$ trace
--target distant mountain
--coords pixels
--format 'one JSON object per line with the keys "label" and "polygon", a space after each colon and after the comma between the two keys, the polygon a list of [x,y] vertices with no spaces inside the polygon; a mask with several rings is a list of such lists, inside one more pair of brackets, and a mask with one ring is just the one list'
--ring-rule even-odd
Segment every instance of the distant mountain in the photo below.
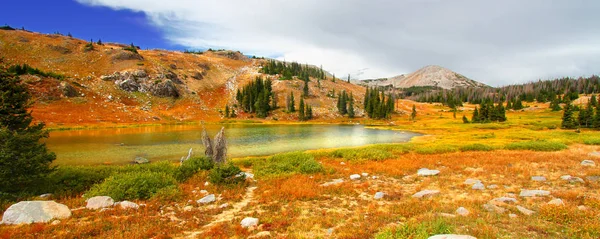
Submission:
{"label": "distant mountain", "polygon": [[440,66],[431,65],[422,68],[414,72],[407,75],[401,75],[388,78],[364,80],[362,81],[362,85],[369,86],[379,86],[401,88],[409,88],[415,86],[427,86],[438,87],[444,89],[451,89],[461,87],[486,87],[487,85],[468,78],[462,75]]}

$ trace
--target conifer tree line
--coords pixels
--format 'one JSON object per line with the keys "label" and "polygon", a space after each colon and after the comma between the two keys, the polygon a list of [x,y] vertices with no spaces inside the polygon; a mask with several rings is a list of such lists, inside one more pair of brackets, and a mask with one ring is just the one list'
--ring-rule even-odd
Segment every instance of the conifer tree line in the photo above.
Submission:
{"label": "conifer tree line", "polygon": [[321,79],[325,79],[325,73],[322,68],[318,68],[313,66],[305,65],[300,64],[296,62],[288,63],[274,60],[270,60],[263,64],[260,72],[265,74],[274,75],[278,74],[282,76],[281,79],[284,80],[291,80],[294,75],[298,77],[308,83],[308,78],[311,77]]}
{"label": "conifer tree line", "polygon": [[313,119],[312,107],[310,105],[306,104],[305,103],[303,98],[300,98],[299,107],[299,119],[300,121],[304,121],[308,120]]}
{"label": "conifer tree line", "polygon": [[286,109],[288,113],[292,113],[296,111],[295,108],[295,101],[293,92],[289,92],[291,93],[286,97]]}
{"label": "conifer tree line", "polygon": [[530,102],[536,101],[541,102],[551,102],[561,95],[564,96],[559,99],[562,103],[566,103],[565,96],[572,100],[578,99],[579,94],[587,94],[600,93],[600,76],[593,75],[589,77],[571,78],[562,78],[551,80],[533,82],[522,84],[512,85],[496,88],[489,87],[473,88],[437,89],[410,94],[407,98],[421,102],[439,102],[447,105],[451,105],[457,101],[478,104],[489,98],[494,99],[494,103],[498,103],[502,101],[511,100],[514,102],[520,99],[521,101]]}
{"label": "conifer tree line", "polygon": [[366,91],[364,101],[363,103],[365,111],[370,118],[377,119],[385,119],[390,118],[392,113],[394,112],[395,102],[394,97],[390,94],[386,97],[385,93],[382,89],[376,88],[367,88]]}
{"label": "conifer tree line", "polygon": [[[577,107],[572,105],[570,101],[565,104],[564,109],[562,120],[561,127],[565,129],[588,128],[600,129],[600,102],[594,94],[588,102],[585,107]],[[576,118],[575,116],[575,111],[580,110]]]}
{"label": "conifer tree line", "polygon": [[[472,123],[480,123],[499,122],[503,122],[507,120],[505,107],[504,107],[502,102],[495,105],[491,99],[487,99],[479,104],[479,107],[476,107],[473,113],[471,120]],[[468,123],[470,122],[465,117],[463,117],[463,122]]]}
{"label": "conifer tree line", "polygon": [[272,89],[272,83],[270,79],[265,80],[261,77],[256,77],[256,79],[248,84],[244,86],[242,90],[238,90],[236,94],[236,99],[238,103],[238,107],[242,109],[244,112],[251,113],[256,113],[257,117],[263,118],[267,117],[268,113],[276,108],[277,108],[276,97]]}
{"label": "conifer tree line", "polygon": [[348,115],[349,118],[353,118],[355,117],[354,104],[354,99],[352,94],[349,95],[345,90],[341,90],[343,91],[339,93],[337,100],[337,106],[338,112],[342,115]]}

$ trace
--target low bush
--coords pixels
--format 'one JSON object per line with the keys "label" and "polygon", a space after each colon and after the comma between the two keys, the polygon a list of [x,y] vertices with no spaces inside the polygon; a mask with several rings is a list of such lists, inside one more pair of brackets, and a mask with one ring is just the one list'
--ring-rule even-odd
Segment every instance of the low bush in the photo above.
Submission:
{"label": "low bush", "polygon": [[465,145],[461,147],[460,146],[460,151],[490,151],[494,150],[494,147],[488,145],[476,143],[474,144]]}
{"label": "low bush", "polygon": [[522,150],[543,151],[558,151],[569,148],[568,147],[568,146],[563,143],[558,142],[546,141],[526,141],[522,142],[516,142],[508,144],[507,144],[505,148],[509,150]]}
{"label": "low bush", "polygon": [[63,75],[57,73],[51,72],[45,72],[37,68],[32,67],[27,64],[19,65],[18,63],[17,65],[13,65],[8,68],[8,72],[13,73],[17,75],[23,75],[25,74],[36,75],[44,77],[49,77],[54,78],[60,80],[64,80],[66,77]]}
{"label": "low bush", "polygon": [[583,144],[590,145],[600,145],[600,138],[597,138],[593,139],[587,139],[583,141],[585,143]]}
{"label": "low bush", "polygon": [[233,185],[241,183],[245,180],[245,175],[241,174],[241,169],[230,162],[226,164],[217,165],[211,169],[208,176],[209,182],[218,185]]}
{"label": "low bush", "polygon": [[214,166],[214,164],[210,158],[204,157],[194,157],[184,161],[182,165],[178,167],[175,172],[174,176],[178,181],[182,182],[188,179],[201,170],[211,170]]}
{"label": "low bush", "polygon": [[364,148],[359,148],[337,149],[331,153],[331,157],[340,158],[351,161],[374,160],[376,161],[381,160],[389,159],[395,157],[390,151],[383,149],[372,147],[366,147]]}
{"label": "low bush", "polygon": [[310,174],[324,171],[323,170],[323,166],[315,160],[313,155],[302,152],[292,152],[288,153],[284,153],[275,155],[260,161],[256,161],[253,168],[254,172],[257,177],[273,177],[293,174],[297,173],[306,174]]}
{"label": "low bush", "polygon": [[157,195],[161,195],[165,193],[164,189],[169,191],[169,195],[173,195],[173,190],[179,190],[178,188],[177,181],[169,174],[162,172],[141,171],[143,172],[132,172],[120,174],[117,174],[106,179],[103,183],[94,185],[85,195],[87,199],[94,196],[109,196],[118,201],[124,200],[149,199]]}
{"label": "low bush", "polygon": [[455,147],[446,145],[424,145],[416,148],[415,152],[419,154],[438,154],[449,153],[458,151],[459,150]]}
{"label": "low bush", "polygon": [[440,234],[449,234],[454,232],[454,225],[442,219],[439,219],[432,221],[416,222],[418,221],[406,223],[394,229],[387,229],[380,233],[375,236],[376,239],[400,239],[409,238],[424,239],[428,238],[433,235]]}

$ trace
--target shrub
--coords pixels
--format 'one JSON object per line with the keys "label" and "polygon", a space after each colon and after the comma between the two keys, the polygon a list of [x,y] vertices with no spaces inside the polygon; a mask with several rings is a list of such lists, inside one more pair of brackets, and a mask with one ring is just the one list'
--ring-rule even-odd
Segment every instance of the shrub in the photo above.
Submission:
{"label": "shrub", "polygon": [[130,46],[123,48],[123,50],[129,51],[135,53],[135,54],[139,54],[137,50],[138,48],[131,43]]}
{"label": "shrub", "polygon": [[338,149],[332,152],[331,156],[337,158],[342,158],[350,161],[371,160],[383,160],[392,158],[395,156],[387,150],[370,147],[364,148],[356,148],[342,149]]}
{"label": "shrub", "polygon": [[245,175],[241,174],[241,169],[230,162],[226,164],[221,164],[216,166],[210,170],[208,177],[210,182],[217,185],[232,185],[242,183],[245,179]]}
{"label": "shrub", "polygon": [[600,138],[595,138],[597,139],[588,139],[584,140],[584,144],[589,145],[600,145]]}
{"label": "shrub", "polygon": [[421,146],[416,149],[415,152],[421,154],[438,154],[456,152],[458,149],[456,147],[445,145],[428,145],[424,146]]}
{"label": "shrub", "polygon": [[170,186],[158,190],[151,199],[156,200],[164,202],[175,201],[180,200],[183,196],[183,194],[179,187],[175,186]]}
{"label": "shrub", "polygon": [[395,229],[387,229],[380,233],[375,236],[376,239],[415,238],[427,238],[433,235],[440,234],[449,234],[454,232],[454,226],[448,222],[442,219],[438,219],[433,221],[427,221],[418,223],[416,222],[411,222],[404,224],[400,226]]}
{"label": "shrub", "polygon": [[213,169],[214,165],[211,159],[207,157],[194,157],[184,161],[182,165],[178,167],[175,172],[174,176],[177,180],[181,182],[186,180],[201,170],[208,170]]}
{"label": "shrub", "polygon": [[564,144],[559,142],[543,141],[526,141],[522,142],[516,142],[506,145],[506,149],[511,150],[522,150],[543,151],[558,151],[569,148],[568,147],[568,146]]}
{"label": "shrub", "polygon": [[322,165],[315,160],[313,155],[302,152],[291,152],[289,153],[278,154],[261,161],[256,161],[254,165],[254,172],[257,177],[267,177],[287,175],[296,173],[307,174],[315,173],[324,171]]}
{"label": "shrub", "polygon": [[103,183],[94,185],[86,194],[87,199],[94,196],[109,196],[118,201],[124,200],[145,199],[150,199],[162,190],[167,189],[171,191],[174,190],[179,190],[178,188],[177,181],[169,174],[162,172],[155,172],[147,171],[145,172],[133,172],[121,174],[117,174],[106,179]]}
{"label": "shrub", "polygon": [[490,151],[494,150],[494,147],[488,145],[476,143],[474,144],[465,145],[461,147],[460,146],[460,151]]}
{"label": "shrub", "polygon": [[[115,170],[113,168],[105,166],[86,167],[78,166],[62,166],[57,168],[57,170],[50,174],[47,181],[48,184],[44,188],[49,191],[39,191],[38,193],[51,193],[57,196],[75,196],[88,190],[95,184],[100,183],[113,174]],[[42,188],[38,189],[42,190]]]}

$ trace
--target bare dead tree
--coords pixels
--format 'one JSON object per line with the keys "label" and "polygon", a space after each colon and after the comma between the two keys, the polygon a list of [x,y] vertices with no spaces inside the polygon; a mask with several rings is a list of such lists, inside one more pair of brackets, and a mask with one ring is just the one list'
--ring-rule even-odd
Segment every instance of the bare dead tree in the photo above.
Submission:
{"label": "bare dead tree", "polygon": [[223,126],[219,133],[215,136],[214,143],[213,157],[213,161],[217,163],[225,163],[227,150],[227,144],[224,132],[224,128]]}
{"label": "bare dead tree", "polygon": [[203,125],[202,140],[202,142],[205,148],[205,156],[208,157],[212,158],[213,156],[213,145],[211,140],[206,130]]}

